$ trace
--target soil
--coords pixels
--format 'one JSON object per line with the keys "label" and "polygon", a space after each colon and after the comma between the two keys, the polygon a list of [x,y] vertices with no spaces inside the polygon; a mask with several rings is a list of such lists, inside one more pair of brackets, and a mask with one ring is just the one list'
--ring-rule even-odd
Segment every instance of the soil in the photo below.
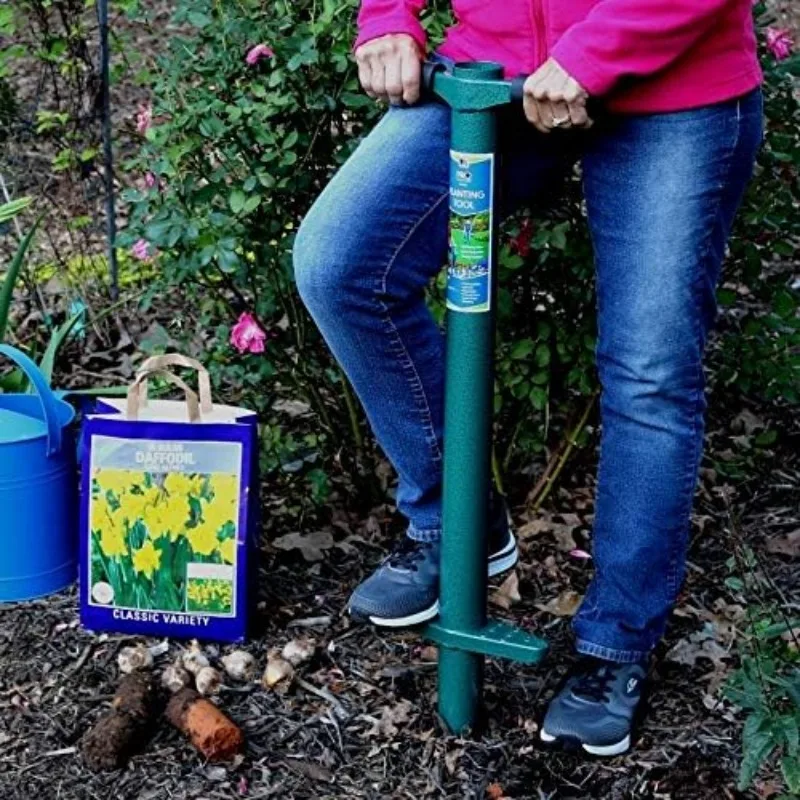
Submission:
{"label": "soil", "polygon": [[[89,772],[79,753],[80,738],[110,703],[118,681],[116,655],[132,638],[91,634],[79,628],[74,591],[0,610],[0,796],[4,800],[214,798],[594,798],[672,798],[683,800],[770,796],[775,786],[768,768],[748,795],[735,790],[742,717],[721,698],[718,688],[736,664],[736,648],[748,631],[740,615],[742,598],[724,586],[731,554],[744,540],[754,549],[785,596],[788,609],[799,607],[795,553],[770,553],[770,542],[800,527],[800,419],[775,415],[775,408],[728,412],[719,396],[709,437],[711,444],[698,497],[686,585],[653,669],[650,708],[633,753],[603,763],[539,749],[536,724],[549,696],[571,659],[569,621],[551,601],[585,589],[592,563],[567,554],[570,535],[578,547],[587,547],[592,507],[592,453],[586,453],[571,463],[570,475],[536,525],[524,505],[524,486],[515,487],[522,501],[513,511],[522,535],[522,560],[517,570],[521,600],[502,590],[495,612],[547,637],[552,653],[540,669],[489,660],[486,671],[486,727],[481,738],[459,739],[445,733],[436,714],[436,651],[413,632],[386,633],[352,625],[344,611],[349,590],[377,563],[390,543],[391,513],[384,506],[358,516],[333,508],[323,560],[306,562],[300,550],[281,551],[265,542],[259,587],[260,609],[252,640],[246,647],[263,670],[268,653],[301,636],[315,639],[313,659],[298,668],[293,682],[274,689],[227,679],[216,702],[246,732],[245,756],[228,766],[207,765],[180,733],[162,721],[144,750],[122,770],[106,774]],[[781,431],[779,443],[752,463],[745,481],[730,483],[717,470],[741,443],[743,422],[757,419]],[[265,488],[264,505],[267,515],[286,501]],[[185,646],[173,641],[156,666],[168,664]],[[707,631],[718,648],[706,651],[697,645]],[[268,522],[270,540],[287,531]],[[212,660],[231,648],[208,647]]]}

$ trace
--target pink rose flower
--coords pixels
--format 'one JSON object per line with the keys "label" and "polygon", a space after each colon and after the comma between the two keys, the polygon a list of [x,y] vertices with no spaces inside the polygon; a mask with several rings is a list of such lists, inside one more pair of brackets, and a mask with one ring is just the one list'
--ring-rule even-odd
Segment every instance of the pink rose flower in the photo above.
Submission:
{"label": "pink rose flower", "polygon": [[231,344],[241,353],[248,352],[258,354],[264,352],[267,335],[249,312],[244,312],[240,316],[237,322],[231,330],[230,339]]}
{"label": "pink rose flower", "polygon": [[766,43],[768,49],[777,61],[783,61],[791,55],[793,46],[793,40],[790,31],[786,29],[767,28],[766,33]]}
{"label": "pink rose flower", "polygon": [[136,116],[136,128],[138,133],[143,136],[151,126],[152,122],[152,107],[150,103],[140,106]]}
{"label": "pink rose flower", "polygon": [[270,58],[274,56],[274,52],[268,45],[261,43],[251,48],[246,55],[245,61],[248,65],[252,66],[256,64],[263,58]]}
{"label": "pink rose flower", "polygon": [[158,182],[155,175],[151,172],[146,172],[144,178],[144,183],[147,189],[151,189],[155,187]]}
{"label": "pink rose flower", "polygon": [[144,239],[140,239],[131,247],[131,255],[138,260],[144,262],[148,263],[152,261],[155,255],[155,251],[151,249],[150,243]]}

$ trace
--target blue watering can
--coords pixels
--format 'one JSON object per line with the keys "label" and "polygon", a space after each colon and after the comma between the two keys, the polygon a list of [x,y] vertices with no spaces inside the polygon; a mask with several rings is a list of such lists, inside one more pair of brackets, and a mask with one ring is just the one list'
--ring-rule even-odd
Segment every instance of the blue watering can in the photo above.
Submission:
{"label": "blue watering can", "polygon": [[37,394],[0,394],[0,602],[25,600],[53,593],[75,581],[77,571],[78,519],[78,503],[75,446],[70,426],[75,414],[71,406],[56,397],[35,363],[18,350],[7,345],[0,345],[0,354],[14,362],[26,375]]}

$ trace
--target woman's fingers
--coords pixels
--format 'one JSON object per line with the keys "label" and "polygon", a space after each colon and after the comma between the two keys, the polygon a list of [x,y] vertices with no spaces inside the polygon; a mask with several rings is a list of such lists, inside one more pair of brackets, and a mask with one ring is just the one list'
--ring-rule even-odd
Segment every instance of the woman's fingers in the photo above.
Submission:
{"label": "woman's fingers", "polygon": [[540,132],[546,134],[550,132],[550,128],[547,127],[542,119],[541,112],[541,103],[532,98],[526,93],[523,101],[524,113],[529,122]]}
{"label": "woman's fingers", "polygon": [[419,100],[422,79],[421,68],[421,63],[418,52],[404,56],[401,69],[402,95],[402,99],[407,105],[412,105]]}
{"label": "woman's fingers", "polygon": [[387,100],[386,87],[385,65],[384,61],[376,56],[370,57],[371,81],[372,92],[376,98],[383,100]]}
{"label": "woman's fingers", "polygon": [[390,104],[395,105],[401,104],[403,99],[402,70],[403,58],[401,53],[397,58],[388,59],[384,64],[384,68],[385,92]]}
{"label": "woman's fingers", "polygon": [[541,132],[546,133],[556,128],[582,127],[587,128],[592,124],[586,109],[587,93],[552,57],[526,80],[524,91],[524,108],[527,119]]}
{"label": "woman's fingers", "polygon": [[572,124],[572,118],[570,108],[568,104],[562,100],[550,102],[550,109],[553,123],[553,127],[570,127]]}
{"label": "woman's fingers", "polygon": [[355,54],[358,67],[360,83],[369,96],[395,104],[415,102],[419,98],[421,75],[421,55],[419,47],[413,38],[404,34],[393,34],[372,40],[359,47]]}
{"label": "woman's fingers", "polygon": [[367,95],[374,98],[375,96],[372,87],[372,75],[370,62],[366,58],[357,60],[359,82]]}

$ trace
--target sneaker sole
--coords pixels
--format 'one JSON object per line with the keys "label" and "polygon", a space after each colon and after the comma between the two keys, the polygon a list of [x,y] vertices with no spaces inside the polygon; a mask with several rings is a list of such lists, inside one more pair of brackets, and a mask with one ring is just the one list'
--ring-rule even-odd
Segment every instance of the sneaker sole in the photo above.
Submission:
{"label": "sneaker sole", "polygon": [[541,742],[548,745],[560,744],[566,746],[573,745],[577,745],[587,753],[594,756],[603,757],[611,757],[623,754],[629,750],[631,746],[631,738],[630,734],[626,735],[623,739],[616,743],[604,746],[596,745],[592,745],[571,739],[569,740],[551,735],[546,730],[541,728],[539,737]]}
{"label": "sneaker sole", "polygon": [[493,577],[514,567],[517,563],[519,559],[519,553],[515,538],[512,535],[511,540],[504,550],[498,552],[490,556],[488,564],[488,576]]}
{"label": "sneaker sole", "polygon": [[[424,623],[436,617],[439,613],[439,604],[438,599],[432,606],[410,615],[394,618],[388,618],[369,615],[354,614],[351,607],[350,614],[355,618],[367,619],[373,624],[380,627],[389,627],[393,628],[410,627]],[[506,571],[515,566],[519,559],[519,553],[516,541],[512,536],[511,540],[504,550],[498,552],[491,557],[488,564],[488,576],[493,577]]]}
{"label": "sneaker sole", "polygon": [[439,601],[437,600],[433,605],[428,608],[414,614],[403,617],[393,618],[385,618],[373,616],[368,616],[369,621],[374,624],[381,627],[408,627],[415,626],[434,618],[439,614]]}

